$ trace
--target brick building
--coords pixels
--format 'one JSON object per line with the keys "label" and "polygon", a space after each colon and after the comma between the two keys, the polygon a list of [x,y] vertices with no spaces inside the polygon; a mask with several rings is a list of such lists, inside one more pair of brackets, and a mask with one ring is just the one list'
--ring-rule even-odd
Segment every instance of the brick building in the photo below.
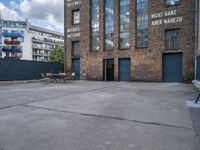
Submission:
{"label": "brick building", "polygon": [[195,0],[65,0],[65,68],[66,72],[76,72],[76,79],[100,80],[111,81],[153,81],[176,82],[184,82],[192,80],[194,77],[194,72],[195,34]]}

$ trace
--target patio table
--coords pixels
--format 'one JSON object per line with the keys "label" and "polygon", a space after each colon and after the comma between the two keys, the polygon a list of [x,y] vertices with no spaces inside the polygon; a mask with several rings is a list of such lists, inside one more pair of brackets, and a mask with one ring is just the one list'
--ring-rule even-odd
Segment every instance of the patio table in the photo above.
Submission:
{"label": "patio table", "polygon": [[57,80],[60,80],[65,78],[66,76],[66,74],[64,73],[61,73],[57,74],[52,74],[52,79],[57,82]]}

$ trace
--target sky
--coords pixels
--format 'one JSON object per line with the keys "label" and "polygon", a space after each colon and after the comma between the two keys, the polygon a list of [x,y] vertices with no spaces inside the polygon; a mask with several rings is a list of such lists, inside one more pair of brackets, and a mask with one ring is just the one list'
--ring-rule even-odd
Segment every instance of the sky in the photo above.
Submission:
{"label": "sky", "polygon": [[61,32],[63,32],[64,26],[63,28],[64,20],[64,4],[63,0],[0,0],[0,12],[3,19],[10,20],[23,20],[28,19],[31,24],[34,25],[39,26],[53,30]]}

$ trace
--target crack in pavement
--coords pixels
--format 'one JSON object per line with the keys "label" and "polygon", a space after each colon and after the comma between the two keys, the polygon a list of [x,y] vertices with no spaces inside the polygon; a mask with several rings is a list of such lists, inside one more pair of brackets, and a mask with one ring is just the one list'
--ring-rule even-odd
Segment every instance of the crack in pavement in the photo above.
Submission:
{"label": "crack in pavement", "polygon": [[101,115],[95,114],[84,113],[72,111],[56,110],[58,109],[47,108],[38,106],[34,106],[25,104],[21,104],[23,105],[19,105],[21,106],[33,108],[40,109],[44,110],[57,112],[62,113],[75,114],[73,115],[86,116],[90,117],[101,118],[115,120],[122,121],[126,121],[134,123],[146,124],[147,125],[161,126],[174,128],[185,129],[189,130],[193,130],[193,128],[181,126],[172,125],[168,124],[153,122],[144,121],[136,120],[129,119],[120,117],[110,116]]}
{"label": "crack in pavement", "polygon": [[2,107],[0,107],[0,111],[1,110],[14,107],[19,106],[24,104],[25,105],[32,104],[45,101],[51,100],[55,99],[62,98],[70,96],[74,94],[81,94],[86,93],[93,92],[107,88],[117,87],[117,86],[121,84],[116,84],[112,86],[106,86],[94,89],[82,91],[66,91],[69,92],[67,95],[58,96],[54,96],[50,98],[41,99],[37,101],[30,101],[27,103],[18,104]]}
{"label": "crack in pavement", "polygon": [[120,83],[110,86],[105,86],[98,88],[89,90],[81,91],[67,91],[70,92],[66,95],[63,95],[59,97],[58,96],[54,96],[50,98],[41,99],[37,101],[30,101],[27,103],[18,104],[9,106],[1,107],[0,106],[0,110],[5,109],[6,109],[19,106],[29,107],[33,108],[42,109],[44,110],[57,112],[64,113],[79,115],[84,116],[99,118],[109,119],[116,120],[126,121],[136,123],[144,124],[149,125],[162,126],[175,128],[184,129],[192,130],[193,128],[181,126],[172,125],[168,124],[153,122],[144,121],[128,119],[129,118],[118,117],[112,116],[100,115],[96,114],[84,113],[72,111],[65,111],[59,110],[48,108],[36,106],[32,106],[31,104],[32,104],[45,101],[61,98],[70,96],[76,93],[77,94],[87,93],[96,91],[104,89],[105,90],[106,88],[119,87],[117,86],[122,84],[124,83]]}

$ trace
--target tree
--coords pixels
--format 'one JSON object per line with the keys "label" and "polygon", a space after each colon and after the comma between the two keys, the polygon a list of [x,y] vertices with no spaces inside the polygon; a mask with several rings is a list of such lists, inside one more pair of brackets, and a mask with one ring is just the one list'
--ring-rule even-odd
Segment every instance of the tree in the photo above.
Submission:
{"label": "tree", "polygon": [[60,46],[56,45],[54,49],[51,53],[49,57],[49,61],[51,62],[64,63],[64,48]]}

